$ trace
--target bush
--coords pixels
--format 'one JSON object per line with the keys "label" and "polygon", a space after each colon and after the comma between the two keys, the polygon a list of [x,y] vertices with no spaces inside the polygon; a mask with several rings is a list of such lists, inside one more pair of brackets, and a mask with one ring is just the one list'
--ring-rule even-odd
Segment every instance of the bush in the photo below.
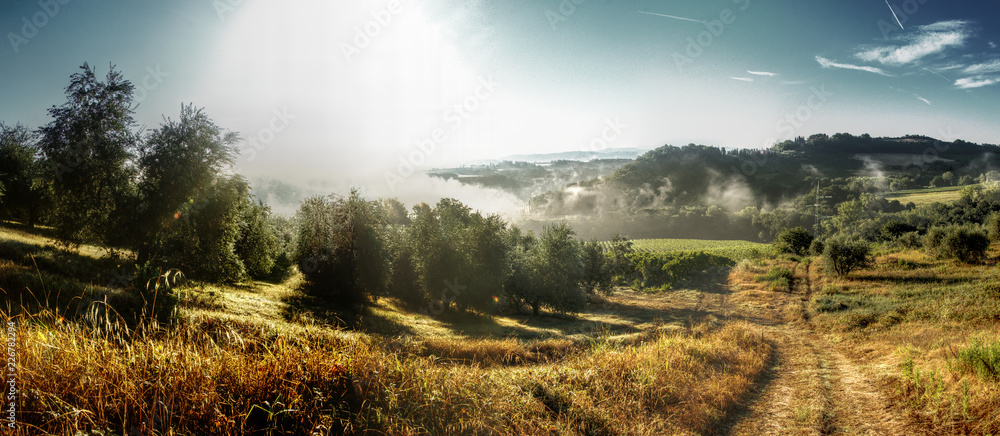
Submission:
{"label": "bush", "polygon": [[952,225],[945,227],[932,227],[925,239],[925,246],[931,254],[943,259],[954,259],[967,263],[973,263],[981,261],[985,257],[989,244],[989,238],[986,231],[976,225]]}
{"label": "bush", "polygon": [[988,233],[989,239],[992,242],[1000,242],[1000,213],[994,212],[989,215],[985,223],[985,226]]}
{"label": "bush", "polygon": [[783,229],[774,242],[775,249],[780,253],[792,253],[801,256],[806,255],[814,238],[809,231],[802,227],[797,227],[793,228],[787,228]]}
{"label": "bush", "polygon": [[870,266],[873,262],[870,245],[866,242],[861,240],[851,240],[841,237],[830,239],[826,242],[823,255],[824,259],[824,266],[828,271],[832,271],[841,276],[849,274],[853,270]]}
{"label": "bush", "polygon": [[816,256],[822,255],[825,247],[825,245],[823,241],[817,238],[811,242],[809,250],[810,254]]}
{"label": "bush", "polygon": [[634,280],[633,287],[637,290],[648,290],[652,289],[667,290],[696,274],[713,267],[729,267],[735,265],[731,259],[724,257],[699,251],[681,251],[683,252],[660,253],[632,253],[630,257],[635,266],[635,275],[639,277]]}
{"label": "bush", "polygon": [[913,232],[908,232],[901,235],[893,241],[893,245],[900,248],[911,249],[917,249],[922,247],[922,243],[920,234],[916,231],[911,231]]}

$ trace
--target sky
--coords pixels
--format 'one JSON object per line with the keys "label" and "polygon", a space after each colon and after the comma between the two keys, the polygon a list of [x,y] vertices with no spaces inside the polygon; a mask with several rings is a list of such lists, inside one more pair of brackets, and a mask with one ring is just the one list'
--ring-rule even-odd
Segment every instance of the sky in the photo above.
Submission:
{"label": "sky", "polygon": [[669,143],[761,148],[797,136],[841,132],[887,136],[915,134],[993,144],[1000,142],[1000,12],[993,2],[978,0],[768,0],[438,0],[434,1],[210,0],[10,0],[0,3],[0,121],[38,127],[50,121],[46,109],[64,102],[69,77],[86,61],[103,76],[112,64],[136,85],[137,121],[151,129],[178,115],[183,102],[201,107],[219,126],[242,134],[239,171],[250,177],[271,177],[332,187],[363,186],[378,196],[433,188],[419,171],[464,161],[520,154],[626,147],[650,149]]}

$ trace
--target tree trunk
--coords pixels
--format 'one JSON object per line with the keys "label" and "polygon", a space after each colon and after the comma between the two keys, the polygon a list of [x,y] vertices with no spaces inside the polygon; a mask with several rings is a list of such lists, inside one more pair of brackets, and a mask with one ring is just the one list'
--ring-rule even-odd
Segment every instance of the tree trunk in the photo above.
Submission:
{"label": "tree trunk", "polygon": [[540,306],[539,302],[532,302],[533,315],[538,317],[539,313]]}

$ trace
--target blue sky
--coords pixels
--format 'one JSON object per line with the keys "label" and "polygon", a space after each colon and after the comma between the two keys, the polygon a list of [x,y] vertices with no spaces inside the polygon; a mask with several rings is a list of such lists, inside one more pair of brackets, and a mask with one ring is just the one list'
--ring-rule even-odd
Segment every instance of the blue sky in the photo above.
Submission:
{"label": "blue sky", "polygon": [[336,185],[387,185],[390,172],[407,181],[409,165],[418,170],[457,161],[527,153],[697,143],[730,147],[762,147],[791,136],[843,132],[889,136],[916,134],[991,143],[1000,142],[1000,32],[995,24],[1000,13],[992,2],[976,0],[841,1],[745,0],[506,0],[498,3],[479,0],[396,1],[132,0],[4,1],[0,7],[0,120],[38,126],[48,122],[46,108],[64,102],[63,89],[84,60],[104,74],[112,63],[139,87],[138,121],[152,129],[166,116],[176,117],[183,101],[201,106],[219,124],[248,138],[239,169],[248,175],[323,181]]}

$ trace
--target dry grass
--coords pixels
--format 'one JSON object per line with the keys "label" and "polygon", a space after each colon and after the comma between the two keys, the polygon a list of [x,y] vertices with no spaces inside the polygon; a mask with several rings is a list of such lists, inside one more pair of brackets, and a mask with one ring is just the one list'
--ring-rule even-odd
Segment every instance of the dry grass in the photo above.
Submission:
{"label": "dry grass", "polygon": [[[907,251],[882,253],[871,268],[854,272],[845,278],[822,274],[814,282],[814,294],[809,306],[812,323],[832,339],[843,342],[854,357],[867,363],[880,380],[885,394],[901,411],[936,434],[1000,434],[1000,387],[989,366],[975,363],[1000,339],[1000,274],[993,260],[981,265],[970,265],[932,258],[919,251]],[[989,258],[996,259],[995,246]]]}
{"label": "dry grass", "polygon": [[[15,434],[258,435],[281,434],[699,434],[718,431],[768,366],[774,352],[758,327],[743,323],[725,323],[705,314],[706,295],[689,290],[660,295],[623,292],[595,303],[577,316],[471,315],[434,318],[402,310],[390,300],[380,300],[365,313],[334,328],[338,316],[299,305],[298,276],[283,284],[256,283],[233,287],[203,286],[178,290],[179,301],[172,325],[128,322],[101,302],[89,305],[86,316],[76,318],[62,306],[51,310],[45,301],[2,314],[3,322],[15,322],[18,365],[18,422]],[[73,254],[74,265],[60,265],[58,253],[35,235],[17,233],[9,250],[41,253],[49,258],[36,269],[19,256],[0,265],[7,300],[16,308],[21,295],[58,293],[65,287],[78,294],[112,291],[93,283],[101,278],[73,276],[102,261],[86,254]],[[718,293],[717,305],[726,302]]]}
{"label": "dry grass", "polygon": [[[662,434],[666,432],[702,433],[713,428],[732,410],[770,360],[770,346],[752,325],[736,324],[659,333],[649,342],[620,348],[611,342],[594,342],[587,350],[564,357],[558,364],[526,367],[458,365],[437,356],[421,357],[409,352],[391,352],[367,335],[346,335],[324,327],[306,326],[284,330],[261,324],[197,317],[163,330],[146,325],[130,331],[106,318],[90,327],[46,314],[10,319],[17,324],[20,398],[19,434],[75,434],[80,431],[103,430],[133,434],[336,434],[372,430],[388,434],[553,434]],[[426,340],[420,346],[433,347],[442,355],[505,356],[528,352],[559,354],[574,346],[554,340],[524,343],[509,339],[448,343]]]}

